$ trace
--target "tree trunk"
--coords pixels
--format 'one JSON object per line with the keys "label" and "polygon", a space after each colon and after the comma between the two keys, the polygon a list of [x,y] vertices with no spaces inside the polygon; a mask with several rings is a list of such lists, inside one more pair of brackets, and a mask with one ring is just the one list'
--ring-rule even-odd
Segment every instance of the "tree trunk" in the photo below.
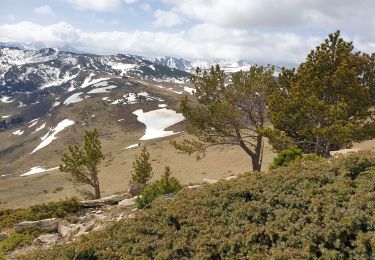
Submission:
{"label": "tree trunk", "polygon": [[251,155],[253,168],[253,171],[257,171],[257,172],[261,171],[262,159],[263,142],[263,138],[262,135],[260,135],[257,137],[257,141],[255,149],[255,153],[254,153]]}
{"label": "tree trunk", "polygon": [[100,182],[96,181],[95,185],[94,189],[95,187],[95,199],[99,199],[101,198],[100,189],[99,183]]}
{"label": "tree trunk", "polygon": [[259,172],[260,170],[261,172],[261,169],[260,156],[256,155],[258,154],[253,154],[255,155],[251,156],[252,164],[253,171]]}
{"label": "tree trunk", "polygon": [[251,157],[253,171],[259,172],[260,171],[261,171],[262,160],[263,142],[263,138],[262,136],[258,136],[256,146],[254,151],[253,151],[245,145],[245,144],[241,139],[240,143],[240,147]]}
{"label": "tree trunk", "polygon": [[98,176],[98,172],[96,168],[97,167],[93,167],[91,175],[92,173],[93,183],[94,185],[93,186],[95,190],[95,199],[99,199],[101,198],[100,189],[99,181]]}

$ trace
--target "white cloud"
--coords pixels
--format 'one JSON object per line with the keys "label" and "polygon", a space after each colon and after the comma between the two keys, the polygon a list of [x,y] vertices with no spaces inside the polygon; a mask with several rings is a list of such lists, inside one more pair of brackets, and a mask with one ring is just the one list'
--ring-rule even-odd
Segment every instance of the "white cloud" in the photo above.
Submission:
{"label": "white cloud", "polygon": [[153,21],[153,25],[157,27],[172,27],[183,23],[184,21],[184,19],[179,15],[171,11],[157,10],[154,12],[154,16],[155,20]]}
{"label": "white cloud", "polygon": [[[49,46],[60,47],[66,45],[70,45],[81,51],[92,52],[100,54],[131,53],[150,56],[173,56],[191,59],[218,59],[237,60],[241,59],[260,64],[294,65],[303,61],[310,50],[322,41],[326,35],[301,35],[297,33],[239,29],[228,28],[206,23],[196,25],[187,30],[174,33],[143,31],[132,31],[88,32],[82,31],[65,22],[44,26],[29,22],[0,25],[0,42],[12,42],[43,43]],[[356,47],[367,52],[373,52],[375,47],[374,41],[359,37],[344,37],[349,40],[353,40]]]}
{"label": "white cloud", "polygon": [[55,16],[55,14],[53,10],[50,6],[46,5],[42,5],[42,6],[36,8],[35,7],[33,11],[37,14],[51,16]]}
{"label": "white cloud", "polygon": [[7,42],[37,43],[42,43],[48,46],[57,46],[55,47],[63,46],[67,44],[77,44],[79,39],[79,30],[78,30],[68,23],[62,22],[50,25],[44,26],[33,23],[31,22],[26,21],[13,24],[6,24],[0,25],[0,41]]}
{"label": "white cloud", "polygon": [[298,27],[329,28],[356,28],[360,25],[364,25],[365,28],[369,29],[371,22],[375,20],[375,5],[373,0],[363,0],[359,1],[345,0],[274,0],[236,0],[235,2],[224,0],[163,0],[161,1],[170,6],[171,10],[182,14],[190,18],[206,23],[214,24],[219,26],[226,27],[251,29],[258,28],[277,28],[281,29],[286,27],[293,28]]}
{"label": "white cloud", "polygon": [[66,0],[70,3],[76,8],[82,10],[92,10],[102,12],[108,12],[120,10],[118,9],[121,8],[122,1],[120,0]]}

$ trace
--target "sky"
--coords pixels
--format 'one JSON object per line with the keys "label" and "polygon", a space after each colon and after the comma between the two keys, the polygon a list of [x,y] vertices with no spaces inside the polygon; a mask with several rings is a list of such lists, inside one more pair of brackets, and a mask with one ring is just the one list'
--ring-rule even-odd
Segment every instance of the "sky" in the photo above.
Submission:
{"label": "sky", "polygon": [[353,42],[356,49],[372,54],[375,50],[375,0],[199,0],[0,0],[0,42],[16,42],[32,44],[41,44],[47,47],[57,47],[70,46],[82,52],[101,54],[127,53],[148,56],[170,56],[196,60],[243,60],[256,64],[295,65],[303,61],[310,50],[324,40],[328,34],[339,29],[345,39]]}

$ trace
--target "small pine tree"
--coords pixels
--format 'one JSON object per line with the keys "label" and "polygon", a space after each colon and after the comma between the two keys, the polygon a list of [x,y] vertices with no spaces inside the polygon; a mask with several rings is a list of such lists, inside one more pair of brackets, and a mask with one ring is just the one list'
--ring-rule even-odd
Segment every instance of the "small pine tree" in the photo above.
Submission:
{"label": "small pine tree", "polygon": [[175,193],[182,189],[182,185],[180,183],[176,178],[172,177],[171,178],[172,173],[170,167],[166,165],[165,169],[164,174],[161,178],[161,179],[151,183],[150,185],[146,186],[146,187],[140,196],[136,200],[138,209],[139,208],[143,208],[147,206],[155,199],[161,196],[173,193]]}
{"label": "small pine tree", "polygon": [[99,134],[96,128],[92,131],[86,131],[84,139],[85,139],[83,147],[77,145],[73,145],[69,146],[69,152],[63,155],[61,159],[63,164],[60,164],[60,171],[64,172],[68,172],[71,174],[73,182],[76,184],[85,185],[89,185],[93,187],[95,191],[94,198],[98,199],[101,197],[100,192],[100,188],[98,176],[99,173],[98,166],[101,161],[106,159],[101,150],[101,144],[99,140]]}
{"label": "small pine tree", "polygon": [[132,177],[131,182],[134,183],[147,184],[150,180],[152,177],[152,167],[150,161],[150,154],[144,146],[141,152],[141,153],[132,164],[133,168]]}

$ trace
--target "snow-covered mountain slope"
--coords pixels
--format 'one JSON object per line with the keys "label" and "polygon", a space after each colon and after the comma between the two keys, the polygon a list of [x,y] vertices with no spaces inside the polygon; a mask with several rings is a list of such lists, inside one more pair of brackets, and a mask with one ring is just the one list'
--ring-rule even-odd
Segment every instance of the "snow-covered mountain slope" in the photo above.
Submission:
{"label": "snow-covered mountain slope", "polygon": [[[232,73],[237,72],[241,70],[245,71],[249,70],[250,67],[254,65],[245,61],[239,61],[217,60],[211,60],[207,61],[199,60],[188,60],[180,58],[176,58],[167,56],[163,57],[144,57],[142,58],[152,62],[159,65],[167,66],[171,68],[182,70],[193,73],[197,67],[203,68],[204,69],[208,69],[217,64],[219,64],[222,69],[228,73]],[[281,67],[275,66],[275,71],[277,72],[281,71]],[[271,65],[267,65],[267,67],[271,67]]]}
{"label": "snow-covered mountain slope", "polygon": [[99,78],[126,77],[137,79],[171,82],[184,82],[191,76],[187,72],[155,64],[138,56],[126,55],[117,55],[105,56],[86,54],[77,54],[50,48],[37,50],[27,50],[11,47],[0,47],[0,97],[14,98],[15,95],[23,95],[23,103],[29,103],[36,102],[34,94],[45,95],[60,93],[64,93],[87,86],[88,81]]}

